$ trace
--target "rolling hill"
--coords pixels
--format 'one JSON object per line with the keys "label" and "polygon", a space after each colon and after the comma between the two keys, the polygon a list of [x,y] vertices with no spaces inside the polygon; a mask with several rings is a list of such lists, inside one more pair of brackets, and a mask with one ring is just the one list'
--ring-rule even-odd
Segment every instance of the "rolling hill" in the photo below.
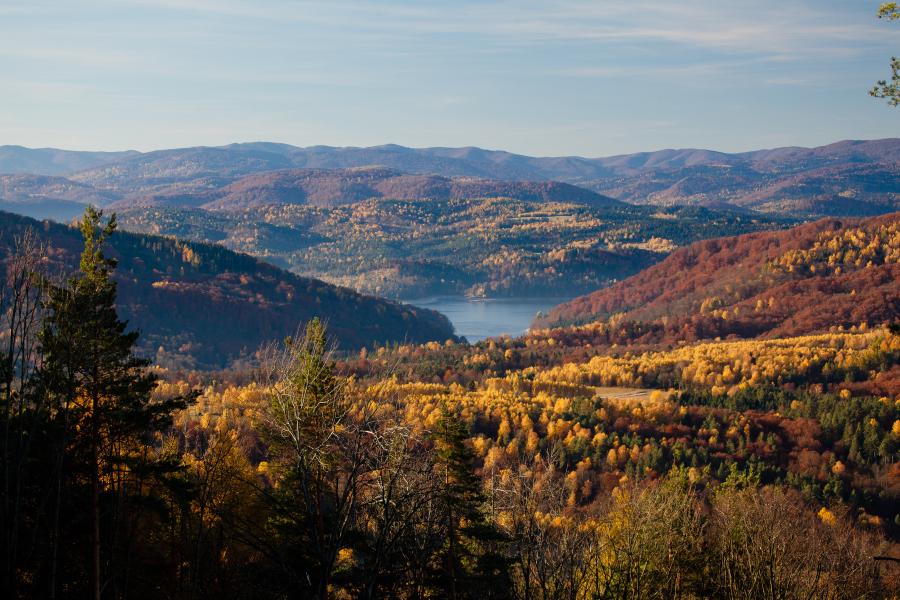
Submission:
{"label": "rolling hill", "polygon": [[[0,146],[0,172],[64,175],[74,184],[95,188],[95,203],[127,202],[118,206],[204,206],[233,209],[260,204],[278,197],[315,204],[352,203],[368,197],[398,196],[404,198],[451,194],[461,197],[507,195],[520,199],[568,195],[571,202],[577,193],[569,189],[541,191],[534,182],[574,184],[610,198],[634,204],[719,206],[724,203],[748,210],[812,218],[824,216],[865,216],[888,213],[900,208],[900,179],[896,173],[900,157],[900,139],[844,141],[816,148],[788,147],[731,154],[699,149],[674,149],[597,158],[567,157],[534,157],[477,148],[408,148],[391,144],[367,148],[316,146],[304,148],[264,142],[163,150],[144,153],[76,153],[51,149],[34,150],[12,146]],[[361,182],[335,182],[326,173],[379,166],[397,173],[390,185],[361,175]],[[13,201],[0,195],[3,205],[26,212],[28,204],[44,204],[41,215],[53,210],[49,201],[71,201],[58,195],[44,195],[37,182],[32,190],[18,189],[32,199],[13,207]],[[318,181],[303,185],[280,173],[308,173]],[[520,182],[497,185],[505,190],[485,190],[488,181]]]}
{"label": "rolling hill", "polygon": [[391,298],[420,298],[435,294],[486,297],[545,296],[548,290],[571,297],[607,286],[661,260],[676,247],[701,239],[764,229],[782,229],[792,222],[757,215],[753,217],[697,207],[677,208],[619,205],[605,206],[491,198],[440,199],[394,199],[372,198],[357,203],[326,207],[273,203],[231,211],[167,207],[141,207],[122,209],[118,214],[122,227],[134,231],[218,243],[277,264],[299,274]]}
{"label": "rolling hill", "polygon": [[[346,352],[388,341],[444,341],[453,337],[452,326],[439,312],[416,309],[289,273],[261,260],[212,244],[198,243],[119,230],[113,237],[108,255],[120,261],[115,276],[119,291],[117,308],[121,317],[143,332],[139,341],[142,353],[155,358],[157,364],[174,368],[204,369],[245,368],[252,365],[258,345],[292,335],[299,324],[316,317],[329,322],[329,331]],[[0,212],[0,237],[6,254],[14,238],[30,226],[49,243],[50,273],[71,273],[76,269],[83,244],[79,229]]]}
{"label": "rolling hill", "polygon": [[640,324],[638,337],[646,336],[646,342],[685,341],[731,336],[745,338],[801,335],[838,328],[860,328],[898,320],[900,311],[900,212],[867,219],[824,219],[779,232],[762,232],[698,242],[673,252],[667,259],[622,282],[559,306],[533,322],[533,328],[546,328],[563,324],[601,321]]}
{"label": "rolling hill", "polygon": [[400,199],[502,197],[533,202],[564,202],[598,206],[623,204],[618,201],[572,185],[558,182],[533,182],[451,179],[443,176],[405,175],[395,170],[381,167],[331,170],[311,169],[289,170],[249,176],[217,190],[167,195],[163,194],[132,197],[114,202],[109,207],[113,210],[143,206],[198,207],[209,210],[239,210],[272,204],[331,206],[354,203],[373,198],[386,197]]}

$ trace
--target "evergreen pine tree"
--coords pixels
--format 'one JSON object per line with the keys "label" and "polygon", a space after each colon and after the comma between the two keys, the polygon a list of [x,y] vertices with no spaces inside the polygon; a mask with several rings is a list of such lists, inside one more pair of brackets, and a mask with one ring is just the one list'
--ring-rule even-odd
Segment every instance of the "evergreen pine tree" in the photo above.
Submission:
{"label": "evergreen pine tree", "polygon": [[[68,280],[67,285],[51,287],[40,338],[45,354],[42,386],[59,410],[67,413],[72,433],[66,466],[74,481],[86,483],[89,548],[88,557],[80,563],[87,567],[90,588],[82,595],[98,600],[105,585],[102,559],[101,516],[108,521],[106,547],[115,547],[119,510],[104,511],[104,504],[118,504],[121,500],[121,483],[130,473],[158,470],[162,477],[171,465],[149,464],[148,453],[138,451],[148,434],[169,426],[173,410],[185,408],[189,398],[179,398],[151,404],[151,395],[158,378],[145,370],[152,361],[135,356],[132,352],[140,332],[126,332],[127,322],[120,321],[115,309],[116,283],[109,278],[117,262],[105,257],[102,247],[116,229],[115,215],[101,228],[102,213],[89,206],[81,224],[85,245],[80,264],[80,274]],[[108,576],[110,593],[117,596],[116,565],[110,565]]]}
{"label": "evergreen pine tree", "polygon": [[[469,436],[467,429],[444,404],[441,408],[441,416],[437,422],[431,436],[436,448],[436,465],[444,481],[439,500],[442,509],[446,541],[440,557],[442,572],[437,583],[451,600],[455,600],[461,596],[475,596],[485,598],[499,595],[495,592],[508,580],[508,570],[504,560],[490,548],[490,542],[499,542],[499,535],[486,521],[481,509],[485,499],[479,488],[479,479],[472,470],[473,452],[464,445]],[[459,589],[461,581],[470,583],[468,590]]]}

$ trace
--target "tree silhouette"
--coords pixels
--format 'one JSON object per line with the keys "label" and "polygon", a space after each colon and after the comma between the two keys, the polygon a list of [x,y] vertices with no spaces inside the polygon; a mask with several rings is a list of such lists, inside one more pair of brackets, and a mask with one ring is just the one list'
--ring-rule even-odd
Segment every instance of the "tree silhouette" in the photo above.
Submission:
{"label": "tree silhouette", "polygon": [[116,229],[115,215],[101,228],[102,212],[88,206],[81,225],[85,245],[78,276],[70,278],[65,286],[51,286],[40,340],[46,354],[43,381],[44,390],[53,397],[55,406],[68,414],[71,434],[69,467],[80,475],[79,481],[87,481],[87,511],[89,522],[90,558],[87,562],[90,582],[89,597],[100,600],[105,574],[115,590],[115,566],[111,557],[107,561],[108,569],[103,569],[102,552],[103,541],[109,549],[115,546],[116,523],[108,523],[106,540],[101,538],[101,517],[116,521],[119,511],[103,509],[121,501],[126,477],[141,472],[162,475],[171,465],[152,464],[152,458],[137,449],[146,435],[169,426],[172,411],[187,407],[184,396],[151,405],[151,393],[157,382],[157,376],[145,371],[151,362],[132,353],[140,332],[127,332],[127,323],[119,320],[116,310],[116,283],[109,278],[117,262],[105,257],[102,247]]}

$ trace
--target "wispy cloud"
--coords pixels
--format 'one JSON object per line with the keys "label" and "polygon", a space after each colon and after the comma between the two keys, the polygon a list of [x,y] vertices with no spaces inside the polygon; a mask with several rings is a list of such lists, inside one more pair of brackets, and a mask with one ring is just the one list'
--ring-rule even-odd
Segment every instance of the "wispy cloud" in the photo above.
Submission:
{"label": "wispy cloud", "polygon": [[[593,156],[621,151],[600,151],[629,138],[634,144],[690,146],[709,140],[752,148],[735,140],[762,140],[760,130],[787,137],[821,135],[821,122],[838,123],[845,110],[881,110],[864,95],[869,82],[885,76],[887,58],[895,53],[900,26],[875,19],[876,6],[842,0],[759,0],[739,3],[704,0],[625,2],[621,0],[338,0],[334,1],[266,0],[15,0],[0,5],[0,108],[34,131],[84,130],[67,140],[95,135],[121,141],[110,146],[135,146],[109,136],[142,135],[152,145],[170,137],[182,145],[230,137],[259,140],[266,131],[304,138],[281,141],[329,143],[376,143],[391,140],[423,145],[475,143],[521,150],[531,146],[568,147]],[[812,125],[798,119],[810,94],[826,87],[835,100],[819,94]],[[862,136],[876,125],[856,123]]]}
{"label": "wispy cloud", "polygon": [[[97,10],[126,7],[159,16],[202,14],[206,19],[241,17],[249,27],[262,22],[293,28],[304,34],[314,33],[316,28],[331,35],[342,29],[350,36],[361,32],[380,35],[386,40],[419,39],[437,34],[492,36],[497,43],[529,44],[565,40],[665,41],[706,48],[779,52],[827,49],[836,41],[866,44],[881,41],[892,35],[891,28],[876,20],[872,11],[848,10],[846,4],[823,3],[804,0],[789,2],[770,0],[736,4],[709,0],[684,0],[678,3],[664,2],[626,3],[619,0],[580,1],[564,0],[536,2],[523,0],[407,2],[387,1],[375,3],[365,0],[338,2],[263,0],[252,2],[229,0],[78,0],[69,3],[70,11],[78,10],[79,6]],[[37,1],[33,10],[45,12],[49,3]]]}

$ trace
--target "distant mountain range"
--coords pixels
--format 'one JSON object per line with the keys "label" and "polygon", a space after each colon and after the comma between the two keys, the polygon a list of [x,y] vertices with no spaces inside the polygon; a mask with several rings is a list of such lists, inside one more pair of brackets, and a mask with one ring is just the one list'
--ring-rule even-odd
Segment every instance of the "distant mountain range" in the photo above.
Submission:
{"label": "distant mountain range", "polygon": [[[83,152],[0,145],[0,184],[0,208],[40,217],[78,215],[84,203],[92,202],[102,206],[124,201],[116,206],[155,205],[209,206],[218,209],[257,205],[263,201],[341,204],[394,194],[406,199],[449,194],[508,195],[520,199],[553,201],[560,196],[567,202],[610,203],[610,198],[629,203],[669,205],[682,204],[786,214],[797,216],[869,216],[900,209],[900,138],[870,141],[844,141],[817,148],[788,147],[732,154],[696,149],[665,150],[599,158],[565,157],[534,157],[476,148],[409,148],[393,145],[366,148],[315,146],[305,148],[264,142],[146,152]],[[568,187],[536,187],[535,182],[561,182],[590,190],[606,197],[583,196]],[[367,174],[345,170],[376,166],[385,167]],[[333,170],[344,170],[345,175],[329,175]],[[310,183],[299,181],[308,175]]]}
{"label": "distant mountain range", "polygon": [[645,171],[721,163],[762,162],[774,165],[795,162],[821,166],[838,162],[900,162],[900,139],[886,139],[871,141],[844,141],[817,148],[788,147],[731,154],[701,149],[673,149],[597,158],[569,157],[533,157],[472,147],[456,148],[411,148],[391,144],[366,148],[320,146],[302,147],[264,142],[232,144],[220,147],[199,147],[146,152],[84,152],[53,149],[30,149],[19,146],[0,146],[0,173],[57,175],[80,174],[84,180],[101,180],[112,174],[127,179],[153,175],[155,179],[206,172],[226,173],[231,176],[288,168],[334,169],[378,165],[390,167],[411,174],[436,174],[452,177],[482,177],[507,180],[536,181],[556,180],[570,183],[595,179],[637,174]]}

